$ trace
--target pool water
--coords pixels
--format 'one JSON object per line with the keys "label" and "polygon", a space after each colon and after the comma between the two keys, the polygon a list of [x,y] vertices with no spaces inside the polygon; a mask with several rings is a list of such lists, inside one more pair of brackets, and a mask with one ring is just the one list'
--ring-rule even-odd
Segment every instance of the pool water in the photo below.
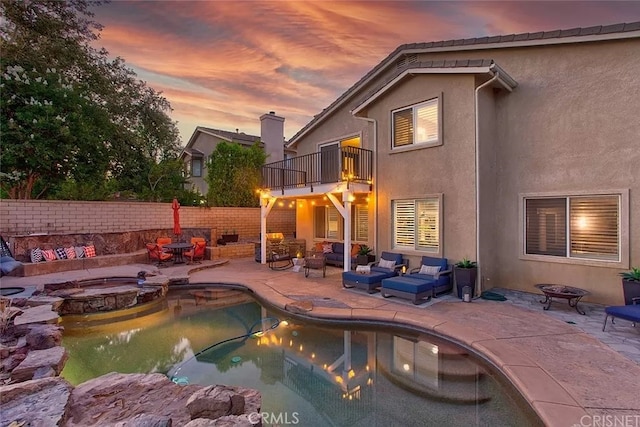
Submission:
{"label": "pool water", "polygon": [[360,327],[350,330],[307,324],[267,310],[246,296],[234,297],[230,304],[191,298],[184,294],[178,299],[172,296],[158,312],[120,322],[80,327],[65,326],[63,342],[70,356],[61,375],[74,385],[113,371],[128,373],[163,372],[179,384],[230,384],[258,389],[262,395],[262,411],[269,414],[264,425],[339,426],[487,425],[516,426],[541,425],[519,395],[484,363],[461,348],[436,338],[398,329],[388,330]]}

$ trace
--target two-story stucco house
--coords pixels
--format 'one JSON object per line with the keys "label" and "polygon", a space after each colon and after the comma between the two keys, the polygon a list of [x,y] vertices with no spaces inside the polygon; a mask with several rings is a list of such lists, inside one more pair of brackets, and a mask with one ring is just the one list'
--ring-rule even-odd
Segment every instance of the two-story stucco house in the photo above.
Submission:
{"label": "two-story stucco house", "polygon": [[205,179],[207,175],[207,159],[213,152],[218,144],[222,142],[233,142],[248,147],[258,142],[267,154],[267,162],[279,161],[295,155],[295,151],[285,148],[284,129],[284,118],[277,115],[272,111],[260,117],[261,127],[261,136],[252,135],[236,130],[235,132],[198,126],[193,133],[180,156],[188,176],[188,187],[198,190],[201,194],[206,195],[208,191],[208,185]]}
{"label": "two-story stucco house", "polygon": [[[366,242],[380,255],[381,251],[401,252],[417,268],[422,254],[447,258],[451,264],[465,257],[478,261],[481,289],[500,287],[531,291],[536,283],[555,283],[577,286],[592,293],[587,300],[614,305],[623,302],[619,272],[640,263],[640,23],[401,45],[290,139],[289,148],[295,148],[299,156],[264,166],[263,220],[278,197],[297,200],[297,235],[309,242],[331,240]],[[349,257],[345,253],[345,269],[349,269]]]}

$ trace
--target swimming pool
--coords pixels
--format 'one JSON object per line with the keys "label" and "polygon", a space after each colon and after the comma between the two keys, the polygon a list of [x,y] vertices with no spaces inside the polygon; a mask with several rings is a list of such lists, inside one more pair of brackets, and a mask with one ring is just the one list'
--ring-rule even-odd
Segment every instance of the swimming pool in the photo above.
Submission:
{"label": "swimming pool", "polygon": [[480,359],[453,344],[414,331],[366,326],[346,329],[302,322],[278,312],[264,308],[244,294],[234,293],[213,300],[184,293],[171,296],[157,312],[121,322],[75,328],[70,324],[65,325],[63,344],[71,355],[61,375],[74,385],[109,372],[163,372],[177,383],[238,385],[258,389],[262,394],[262,409],[279,422],[307,426],[509,425],[518,426],[541,425],[523,399]]}

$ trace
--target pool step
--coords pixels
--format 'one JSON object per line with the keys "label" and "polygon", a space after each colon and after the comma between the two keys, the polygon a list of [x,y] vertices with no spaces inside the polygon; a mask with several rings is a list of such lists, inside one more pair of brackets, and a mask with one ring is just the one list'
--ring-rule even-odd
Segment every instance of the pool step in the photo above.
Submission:
{"label": "pool step", "polygon": [[426,384],[391,371],[385,366],[378,365],[378,369],[388,381],[397,386],[412,393],[423,397],[432,400],[463,405],[473,405],[486,403],[491,400],[491,395],[482,377],[474,381],[465,382],[448,380],[440,377],[436,379],[432,378],[433,384]]}

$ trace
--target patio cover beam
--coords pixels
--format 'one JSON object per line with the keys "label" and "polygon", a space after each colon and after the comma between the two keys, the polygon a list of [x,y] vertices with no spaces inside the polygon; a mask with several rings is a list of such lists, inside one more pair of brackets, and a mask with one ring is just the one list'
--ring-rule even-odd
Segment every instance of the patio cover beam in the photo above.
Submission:
{"label": "patio cover beam", "polygon": [[260,203],[261,207],[261,237],[260,241],[261,247],[261,264],[266,264],[266,254],[267,240],[266,236],[267,232],[267,218],[277,199],[276,197],[272,197],[268,198],[262,198]]}

